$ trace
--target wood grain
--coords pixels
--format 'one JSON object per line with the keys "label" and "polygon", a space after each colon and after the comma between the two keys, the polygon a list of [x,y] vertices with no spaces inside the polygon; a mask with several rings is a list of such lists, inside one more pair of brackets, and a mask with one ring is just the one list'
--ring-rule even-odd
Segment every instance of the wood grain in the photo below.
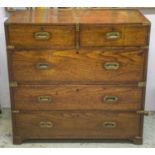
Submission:
{"label": "wood grain", "polygon": [[98,9],[84,8],[86,9],[80,8],[73,8],[71,9],[61,9],[55,10],[57,9],[41,10],[31,10],[23,11],[12,13],[11,17],[7,20],[7,24],[52,24],[71,24],[75,23],[90,24],[95,24],[93,23],[100,24],[104,23],[107,24],[138,24],[145,23],[149,24],[150,22],[136,9],[101,9],[103,8]]}
{"label": "wood grain", "polygon": [[[54,82],[58,81],[62,82],[68,81],[91,82],[102,81],[106,83],[117,82],[135,82],[135,81],[139,82],[144,80],[143,73],[144,69],[144,65],[145,51],[141,50],[135,50],[131,49],[127,50],[128,49],[114,50],[98,49],[92,50],[86,49],[82,49],[77,52],[76,50],[42,50],[35,51],[29,50],[15,51],[10,53],[11,55],[11,60],[12,64],[11,69],[13,75],[12,80],[23,82]],[[108,70],[104,68],[104,64],[108,62],[118,62],[120,65],[119,69],[115,70]],[[45,63],[43,62],[51,64],[51,68],[43,70],[37,69],[36,66],[39,63]]]}
{"label": "wood grain", "polygon": [[[27,112],[14,115],[14,119],[16,120],[16,136],[22,137],[24,139],[63,139],[104,139],[130,139],[138,135],[139,135],[140,116],[136,114],[132,113],[124,113],[118,112],[114,113],[99,111],[60,111],[46,112],[41,111],[37,112]],[[50,122],[54,125],[50,128],[40,128],[39,123],[43,121],[44,122]],[[104,127],[104,122],[115,122],[117,127],[113,128],[108,128]]]}
{"label": "wood grain", "polygon": [[[148,26],[139,26],[117,25],[106,26],[98,25],[99,26],[93,25],[84,25],[80,27],[80,46],[84,47],[95,46],[108,46],[112,47],[113,46],[145,46],[149,43],[147,42],[148,36],[148,30],[149,30]],[[106,34],[109,32],[119,32],[120,34],[120,38],[110,40],[106,38]]]}
{"label": "wood grain", "polygon": [[[50,86],[44,85],[37,86],[33,85],[26,85],[16,88],[13,89],[14,99],[14,107],[15,109],[26,110],[111,110],[109,111],[116,110],[137,110],[141,108],[142,104],[142,89],[135,87],[116,86],[96,85],[48,85]],[[51,98],[50,102],[45,101],[43,102],[39,102],[38,99],[39,96],[47,96]],[[105,101],[105,97],[107,97],[108,95],[108,97],[113,96],[117,97],[118,101],[111,102]]]}
{"label": "wood grain", "polygon": [[[14,45],[16,47],[29,48],[27,47],[45,48],[62,48],[66,47],[71,48],[75,47],[75,26],[45,26],[21,25],[11,25],[8,27],[9,35],[9,43],[10,45]],[[47,32],[50,34],[50,38],[46,40],[39,40],[35,39],[35,33],[37,32]]]}
{"label": "wood grain", "polygon": [[[12,114],[13,134],[13,144],[19,144],[28,139],[128,139],[137,144],[142,144],[143,138],[143,116],[137,114],[137,110],[144,110],[145,94],[145,88],[138,87],[138,83],[146,80],[148,51],[150,27],[150,22],[138,10],[130,9],[89,9],[76,8],[72,9],[65,9],[33,10],[17,12],[12,15],[6,20],[5,25],[9,73],[9,80],[17,82],[18,86],[10,89]],[[43,40],[35,39],[35,32],[47,32],[50,37]],[[116,103],[111,103],[104,100],[109,96],[116,96]],[[115,32],[112,36],[113,39],[106,38],[110,32]],[[41,96],[45,96],[44,101],[39,103],[38,99]],[[47,102],[47,97],[51,97],[51,102]],[[107,69],[112,63],[113,69]],[[111,127],[107,129],[107,125]]]}

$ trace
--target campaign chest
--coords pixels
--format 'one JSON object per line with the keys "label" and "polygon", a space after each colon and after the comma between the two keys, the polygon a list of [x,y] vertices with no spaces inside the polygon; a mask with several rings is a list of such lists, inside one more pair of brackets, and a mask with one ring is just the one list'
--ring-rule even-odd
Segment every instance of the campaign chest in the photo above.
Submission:
{"label": "campaign chest", "polygon": [[47,10],[34,10],[22,11],[15,13],[5,22],[9,75],[12,114],[13,136],[13,140],[14,144],[19,144],[28,139],[121,139],[130,140],[136,144],[142,144],[143,135],[143,116],[147,114],[144,110],[145,92],[147,65],[147,59],[149,42],[150,22],[137,10],[125,9],[49,9]]}

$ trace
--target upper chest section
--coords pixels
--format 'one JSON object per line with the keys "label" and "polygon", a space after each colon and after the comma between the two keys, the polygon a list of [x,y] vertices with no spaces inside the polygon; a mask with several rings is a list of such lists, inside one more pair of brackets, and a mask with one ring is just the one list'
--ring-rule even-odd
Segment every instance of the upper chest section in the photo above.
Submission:
{"label": "upper chest section", "polygon": [[128,10],[92,9],[62,9],[58,10],[54,9],[48,9],[50,10],[34,11],[25,11],[13,14],[6,22],[7,30],[7,39],[8,45],[12,45],[18,48],[76,48],[77,46],[82,47],[88,47],[121,46],[144,46],[148,45],[148,37],[150,25],[149,21],[139,12],[136,10]]}

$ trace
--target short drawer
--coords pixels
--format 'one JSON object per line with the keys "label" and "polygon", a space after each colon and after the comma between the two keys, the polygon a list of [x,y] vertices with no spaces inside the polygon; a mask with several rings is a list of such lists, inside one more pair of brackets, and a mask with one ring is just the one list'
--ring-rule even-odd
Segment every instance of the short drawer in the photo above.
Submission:
{"label": "short drawer", "polygon": [[132,46],[146,46],[148,43],[149,27],[147,26],[122,25],[103,26],[101,25],[97,26],[93,25],[84,25],[80,27],[80,46],[84,47],[91,46]]}
{"label": "short drawer", "polygon": [[78,51],[78,54],[76,50],[40,50],[38,51],[26,50],[10,52],[10,64],[11,80],[22,82],[40,82],[44,83],[55,82],[92,82],[101,81],[107,83],[116,82],[120,83],[121,82],[135,82],[144,81],[145,61],[145,55],[147,54],[146,50],[138,49],[112,49],[114,50],[106,49],[98,49],[94,50],[82,49]]}
{"label": "short drawer", "polygon": [[143,90],[137,87],[114,86],[100,85],[24,85],[13,89],[14,108],[16,109],[25,110],[78,110],[76,109],[83,110],[136,110],[141,109],[143,96]]}
{"label": "short drawer", "polygon": [[9,45],[12,45],[16,47],[37,48],[57,48],[72,47],[72,49],[75,45],[75,26],[37,26],[31,25],[9,25],[8,30],[8,41]]}
{"label": "short drawer", "polygon": [[15,126],[16,136],[21,137],[24,139],[131,139],[136,136],[140,135],[140,116],[134,113],[124,113],[118,112],[120,113],[114,112],[115,113],[100,111],[93,112],[91,111],[59,111],[51,112],[47,111],[43,112],[42,110],[38,112],[28,112],[16,114],[13,116],[16,123]]}

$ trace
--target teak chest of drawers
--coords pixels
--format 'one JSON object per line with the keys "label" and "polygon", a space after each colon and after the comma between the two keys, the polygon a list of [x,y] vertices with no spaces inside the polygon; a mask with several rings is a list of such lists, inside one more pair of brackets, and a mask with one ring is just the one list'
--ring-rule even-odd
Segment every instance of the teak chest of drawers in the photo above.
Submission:
{"label": "teak chest of drawers", "polygon": [[138,10],[112,9],[51,9],[47,10],[33,10],[14,13],[5,23],[7,43],[7,49],[9,69],[13,132],[13,140],[14,144],[18,144],[27,139],[127,139],[136,144],[142,144],[143,119],[143,115],[147,114],[144,110],[145,88],[150,25],[150,23]]}

